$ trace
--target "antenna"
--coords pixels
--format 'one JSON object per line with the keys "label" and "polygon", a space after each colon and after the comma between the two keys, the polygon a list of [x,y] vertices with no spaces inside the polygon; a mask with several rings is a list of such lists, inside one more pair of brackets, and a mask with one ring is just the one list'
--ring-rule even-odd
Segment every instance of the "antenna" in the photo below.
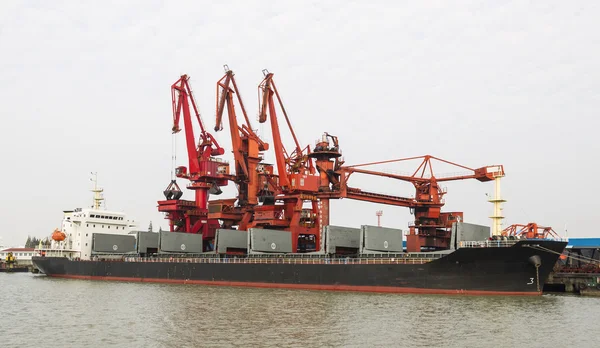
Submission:
{"label": "antenna", "polygon": [[383,215],[383,211],[381,210],[377,211],[376,210],[377,222],[377,226],[380,227],[381,227],[381,216]]}
{"label": "antenna", "polygon": [[94,194],[93,202],[94,200],[94,202],[92,207],[97,210],[99,210],[101,205],[101,203],[104,199],[102,195],[103,190],[102,188],[98,188],[97,183],[97,172],[91,172],[92,176],[93,177],[89,179],[94,183],[94,186],[92,190],[91,190]]}

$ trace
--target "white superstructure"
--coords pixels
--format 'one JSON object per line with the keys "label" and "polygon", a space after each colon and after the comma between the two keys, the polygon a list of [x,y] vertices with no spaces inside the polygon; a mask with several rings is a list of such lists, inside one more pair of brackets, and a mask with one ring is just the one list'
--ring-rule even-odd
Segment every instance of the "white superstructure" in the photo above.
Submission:
{"label": "white superstructure", "polygon": [[83,260],[90,260],[92,253],[93,233],[126,235],[137,228],[135,221],[127,218],[125,213],[114,211],[109,211],[102,208],[102,202],[104,199],[102,195],[103,190],[97,187],[96,177],[94,176],[93,180],[94,203],[91,208],[77,208],[73,210],[65,211],[59,232],[63,232],[66,238],[62,241],[52,240],[50,248],[36,248],[36,252],[48,256],[55,256],[59,255],[66,256],[70,258],[79,258]]}

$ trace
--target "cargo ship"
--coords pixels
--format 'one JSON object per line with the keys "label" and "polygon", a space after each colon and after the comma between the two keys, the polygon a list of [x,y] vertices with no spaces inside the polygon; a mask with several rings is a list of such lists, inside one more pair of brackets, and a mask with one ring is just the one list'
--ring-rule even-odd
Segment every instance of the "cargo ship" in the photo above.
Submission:
{"label": "cargo ship", "polygon": [[[95,188],[95,209],[78,209],[66,212],[61,229],[53,233],[53,246],[32,259],[34,266],[49,277],[259,287],[410,293],[540,295],[545,282],[567,243],[561,240],[544,238],[524,239],[501,234],[501,202],[499,183],[505,172],[502,165],[493,165],[474,169],[429,155],[345,166],[337,137],[325,132],[312,148],[298,141],[273,80],[273,74],[264,69],[264,79],[259,85],[259,124],[269,121],[273,143],[271,147],[254,132],[238,91],[233,72],[225,65],[225,74],[217,83],[217,108],[214,131],[224,130],[224,118],[228,121],[234,160],[232,166],[221,158],[226,151],[207,130],[201,118],[189,84],[189,76],[183,74],[171,87],[173,114],[172,134],[179,133],[181,119],[184,126],[189,166],[173,166],[172,181],[163,192],[165,200],[158,201],[158,209],[169,222],[169,232],[138,231],[122,214],[99,210],[96,203],[102,200]],[[407,230],[365,225],[356,228],[335,226],[330,223],[330,201],[347,199],[409,208],[414,217]],[[461,180],[476,180],[480,182],[495,181],[494,211],[491,227],[466,223],[462,212],[443,212],[446,190],[441,183]],[[411,197],[372,192],[350,184],[356,175],[364,175],[378,181],[384,178],[413,184],[415,191]],[[421,163],[411,175],[372,169],[379,164],[404,163],[418,159]],[[295,144],[293,149],[285,150],[276,110],[283,115]],[[239,192],[234,198],[210,200],[210,195],[217,195],[232,181]],[[434,160],[461,171],[448,175],[436,175],[431,167]],[[184,200],[175,177],[189,181],[186,188],[194,193],[194,200]],[[264,153],[272,149],[276,165],[264,162]],[[234,105],[238,101],[245,123],[238,123]],[[364,147],[375,153],[382,149],[366,142]],[[193,119],[198,121],[200,137],[194,135]]]}
{"label": "cargo ship", "polygon": [[[122,213],[103,210],[96,203],[94,209],[76,209],[63,212],[62,230],[54,231],[51,248],[36,248],[37,254],[31,261],[40,272],[52,277],[95,280],[149,282],[277,288],[374,292],[493,295],[540,295],[548,276],[567,243],[562,240],[491,238],[489,227],[455,221],[451,230],[451,249],[429,252],[407,252],[402,230],[368,225],[352,228],[329,225],[324,227],[321,234],[319,252],[292,253],[291,232],[252,228],[247,231],[228,229],[217,229],[214,244],[205,245],[201,234],[165,232],[136,231],[136,224]],[[95,203],[103,200],[96,196]]]}
{"label": "cargo ship", "polygon": [[540,295],[547,278],[566,243],[554,241],[519,241],[509,246],[492,241],[481,246],[463,247],[445,255],[423,255],[397,254],[363,257],[332,258],[328,257],[294,257],[290,255],[270,255],[266,257],[222,257],[215,255],[188,255],[164,254],[152,256],[129,255],[121,258],[99,257],[89,260],[70,259],[66,257],[34,257],[33,263],[41,272],[54,277],[95,280],[110,280],[255,287],[401,293],[457,294],[490,295]]}

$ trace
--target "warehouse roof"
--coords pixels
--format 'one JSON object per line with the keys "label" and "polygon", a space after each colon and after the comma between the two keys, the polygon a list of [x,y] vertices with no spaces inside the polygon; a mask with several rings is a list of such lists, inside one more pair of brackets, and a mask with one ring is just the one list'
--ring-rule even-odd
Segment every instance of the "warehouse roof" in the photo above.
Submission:
{"label": "warehouse roof", "polygon": [[569,238],[567,248],[600,248],[600,238]]}

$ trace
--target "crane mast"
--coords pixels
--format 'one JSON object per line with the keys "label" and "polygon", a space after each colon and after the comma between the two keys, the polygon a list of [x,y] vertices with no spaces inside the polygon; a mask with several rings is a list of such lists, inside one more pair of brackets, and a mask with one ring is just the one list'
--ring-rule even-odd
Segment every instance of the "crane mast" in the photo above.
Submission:
{"label": "crane mast", "polygon": [[[181,131],[180,122],[183,117],[186,145],[188,160],[188,166],[178,166],[175,171],[175,176],[189,180],[188,189],[194,191],[195,201],[189,201],[180,199],[183,194],[176,181],[172,180],[164,193],[166,200],[158,202],[159,211],[165,213],[170,225],[170,232],[202,233],[204,239],[214,238],[215,232],[219,225],[218,220],[208,219],[208,200],[210,194],[221,194],[220,186],[226,186],[230,177],[229,172],[229,164],[215,157],[224,154],[224,150],[212,135],[206,131],[192,93],[188,75],[182,75],[171,87],[173,118],[172,133],[176,134]],[[200,136],[197,144],[194,134],[190,105],[200,128]]]}

